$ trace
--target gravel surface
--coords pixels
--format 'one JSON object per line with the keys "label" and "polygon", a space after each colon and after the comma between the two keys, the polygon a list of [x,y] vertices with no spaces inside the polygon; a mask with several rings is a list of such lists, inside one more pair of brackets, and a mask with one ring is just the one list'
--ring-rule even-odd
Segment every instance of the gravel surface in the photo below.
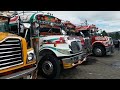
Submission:
{"label": "gravel surface", "polygon": [[[72,69],[68,69],[63,71],[60,76],[60,79],[120,79],[120,51],[116,50],[115,50],[114,54],[102,57],[96,57],[91,55],[90,57],[89,55],[88,61],[77,67]],[[39,75],[38,79],[42,79],[44,78],[41,78]]]}

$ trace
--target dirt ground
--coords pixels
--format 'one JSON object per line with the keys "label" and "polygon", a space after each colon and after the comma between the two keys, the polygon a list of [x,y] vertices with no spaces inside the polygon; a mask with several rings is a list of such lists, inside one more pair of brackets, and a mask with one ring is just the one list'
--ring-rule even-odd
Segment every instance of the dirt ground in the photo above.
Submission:
{"label": "dirt ground", "polygon": [[[68,69],[63,71],[60,76],[60,79],[120,79],[120,51],[116,50],[115,51],[112,55],[101,57],[89,56],[88,61],[83,64],[78,66],[78,67],[72,69]],[[41,79],[43,78],[39,78],[37,79]]]}

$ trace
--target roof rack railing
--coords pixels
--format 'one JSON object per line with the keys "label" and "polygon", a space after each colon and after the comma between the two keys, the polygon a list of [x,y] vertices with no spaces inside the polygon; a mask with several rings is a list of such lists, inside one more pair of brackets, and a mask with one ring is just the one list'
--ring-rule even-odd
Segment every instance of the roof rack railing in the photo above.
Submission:
{"label": "roof rack railing", "polygon": [[30,13],[40,13],[44,14],[44,12],[40,11],[22,11],[17,14],[23,14],[24,15]]}
{"label": "roof rack railing", "polygon": [[8,12],[13,13],[12,16],[21,15],[25,15],[29,13],[40,13],[48,15],[52,15],[52,16],[54,15],[48,12],[38,11],[10,11]]}
{"label": "roof rack railing", "polygon": [[6,16],[9,17],[13,17],[13,16],[17,15],[17,12],[13,12],[5,11],[0,11],[0,15]]}

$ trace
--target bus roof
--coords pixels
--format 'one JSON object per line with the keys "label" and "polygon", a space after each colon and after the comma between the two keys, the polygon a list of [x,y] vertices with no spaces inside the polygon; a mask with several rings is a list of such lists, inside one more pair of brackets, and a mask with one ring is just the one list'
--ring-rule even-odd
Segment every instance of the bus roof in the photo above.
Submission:
{"label": "bus roof", "polygon": [[99,29],[94,25],[92,24],[93,25],[85,26],[78,26],[76,27],[76,31],[89,30],[93,29],[93,28],[97,30]]}
{"label": "bus roof", "polygon": [[38,12],[36,13],[25,13],[24,15],[20,15],[20,17],[23,23],[24,22],[29,22],[27,23],[33,22],[37,20],[36,17],[37,15],[41,15],[46,16],[50,18],[57,18],[59,21],[60,19],[56,17],[51,15],[45,14],[42,12]]}
{"label": "bus roof", "polygon": [[70,28],[75,28],[76,26],[72,23],[70,21],[66,21],[65,23],[64,21],[64,25]]}

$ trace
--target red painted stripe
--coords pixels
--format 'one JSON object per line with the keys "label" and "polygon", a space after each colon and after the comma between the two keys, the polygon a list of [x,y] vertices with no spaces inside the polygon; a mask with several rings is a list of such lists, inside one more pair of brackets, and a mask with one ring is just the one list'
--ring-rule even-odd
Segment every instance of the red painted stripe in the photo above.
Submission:
{"label": "red painted stripe", "polygon": [[10,22],[16,21],[18,18],[18,16],[12,18],[11,17]]}

